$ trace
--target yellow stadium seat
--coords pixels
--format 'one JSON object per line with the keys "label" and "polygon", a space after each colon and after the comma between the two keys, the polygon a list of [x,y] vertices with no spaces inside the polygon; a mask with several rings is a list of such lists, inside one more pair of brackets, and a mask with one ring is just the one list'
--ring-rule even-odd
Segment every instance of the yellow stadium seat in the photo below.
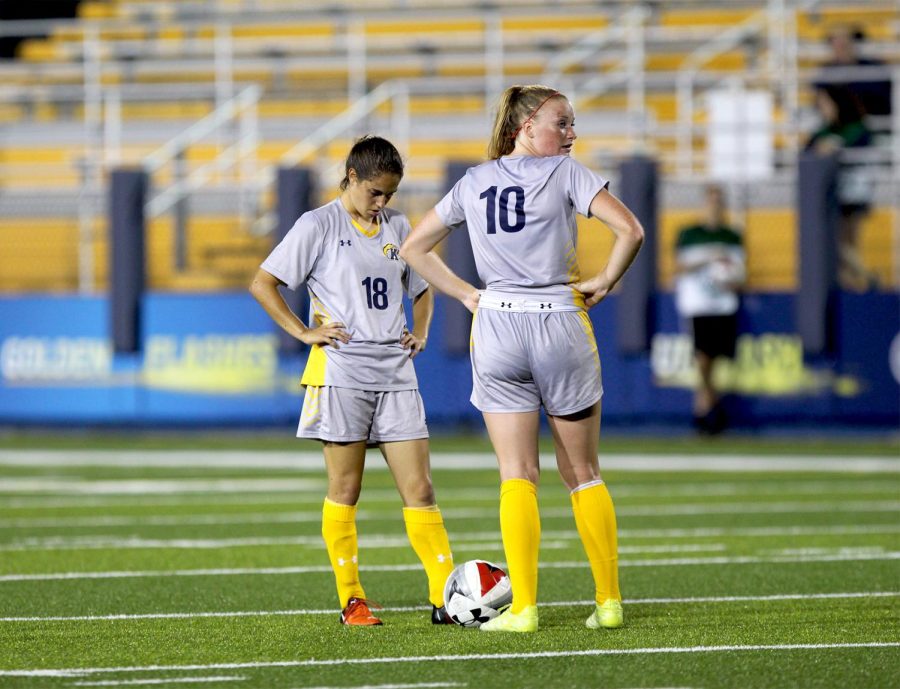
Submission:
{"label": "yellow stadium seat", "polygon": [[29,62],[47,62],[56,60],[62,57],[58,46],[56,43],[42,39],[26,39],[19,44],[17,51],[17,56],[24,61]]}
{"label": "yellow stadium seat", "polygon": [[111,19],[117,17],[117,7],[115,3],[104,2],[91,0],[86,0],[78,4],[78,16],[83,19],[88,20],[94,20]]}
{"label": "yellow stadium seat", "polygon": [[699,9],[667,9],[662,12],[658,23],[663,26],[685,26],[689,27],[704,26],[730,26],[742,23],[759,10],[737,9]]}

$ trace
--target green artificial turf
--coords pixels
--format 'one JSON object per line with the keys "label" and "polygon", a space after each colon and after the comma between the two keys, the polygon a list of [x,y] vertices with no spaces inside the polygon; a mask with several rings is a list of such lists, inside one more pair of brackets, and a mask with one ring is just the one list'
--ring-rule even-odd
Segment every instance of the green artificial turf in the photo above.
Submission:
{"label": "green artificial turf", "polygon": [[[317,687],[566,687],[749,687],[898,687],[900,595],[900,475],[889,467],[883,473],[759,471],[641,471],[612,470],[604,474],[616,503],[626,628],[591,632],[582,623],[591,610],[592,583],[564,488],[552,471],[545,471],[539,496],[542,518],[539,632],[529,635],[488,635],[477,630],[431,626],[425,578],[406,539],[399,498],[381,461],[372,461],[365,478],[358,523],[362,579],[368,595],[383,605],[383,628],[349,629],[338,625],[335,589],[320,535],[323,470],[253,467],[251,451],[246,466],[220,466],[207,457],[205,464],[92,466],[81,463],[2,461],[29,444],[16,440],[0,451],[0,686],[5,689],[89,686],[138,686],[294,689]],[[474,557],[502,563],[495,470],[436,468],[432,476],[458,564]],[[480,439],[440,440],[434,451],[476,451]],[[232,446],[192,436],[173,446],[207,450]],[[874,446],[847,448],[848,454],[889,455]],[[668,443],[671,452],[684,454],[698,447],[685,441]],[[747,445],[741,452],[771,456],[773,447]],[[807,446],[779,447],[784,454],[804,454]],[[648,441],[642,451],[657,454],[662,446]],[[633,440],[615,451],[639,451]],[[282,448],[262,442],[255,452]]]}

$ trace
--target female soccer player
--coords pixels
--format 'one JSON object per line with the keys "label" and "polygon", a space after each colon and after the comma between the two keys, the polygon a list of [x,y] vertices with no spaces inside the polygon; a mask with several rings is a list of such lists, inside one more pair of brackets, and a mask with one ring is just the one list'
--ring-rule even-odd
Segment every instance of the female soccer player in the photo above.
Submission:
{"label": "female soccer player", "polygon": [[[590,562],[596,588],[596,608],[585,623],[591,628],[615,628],[624,624],[617,568],[617,535],[613,503],[600,475],[597,455],[602,389],[599,356],[587,309],[602,300],[623,275],[642,245],[643,231],[636,217],[606,189],[608,182],[569,157],[575,138],[573,109],[566,97],[546,85],[510,86],[501,98],[489,147],[489,161],[471,169],[421,221],[401,247],[401,257],[434,287],[456,298],[476,314],[472,331],[473,404],[482,412],[498,460],[501,482],[500,517],[502,537],[514,599],[509,610],[480,627],[484,631],[532,632],[538,628],[537,584],[540,525],[537,500],[539,411],[543,405],[553,435],[559,472],[569,489],[578,531]],[[599,274],[582,282],[576,260],[576,213],[600,219],[616,236],[607,265]],[[487,288],[482,292],[455,275],[432,250],[461,221],[466,221],[478,271]]]}
{"label": "female soccer player", "polygon": [[[427,426],[412,359],[424,349],[433,311],[433,295],[427,284],[400,260],[399,247],[411,228],[405,215],[385,207],[399,187],[404,169],[398,150],[386,139],[370,136],[357,141],[347,157],[340,196],[324,206],[303,214],[258,270],[249,290],[275,322],[291,335],[312,347],[302,379],[305,395],[297,436],[322,440],[329,487],[324,503],[322,532],[335,575],[342,612],[339,620],[346,625],[382,625],[372,612],[359,578],[356,518],[367,444],[377,444],[389,465],[404,505],[403,513],[408,536],[427,573],[433,624],[452,623],[443,606],[443,585],[453,567],[449,543],[431,483]],[[281,284],[295,290],[305,282],[312,302],[312,323],[306,325],[291,311],[277,288]],[[413,301],[414,330],[407,330],[402,301],[404,291]]]}

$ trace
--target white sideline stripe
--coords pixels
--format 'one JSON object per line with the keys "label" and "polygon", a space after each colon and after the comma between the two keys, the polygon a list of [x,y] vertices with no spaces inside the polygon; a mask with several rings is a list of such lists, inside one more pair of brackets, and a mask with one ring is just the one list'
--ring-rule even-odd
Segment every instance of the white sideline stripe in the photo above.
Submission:
{"label": "white sideline stripe", "polygon": [[[299,523],[321,521],[321,510],[269,512],[243,514],[205,514],[162,516],[132,516],[37,518],[24,518],[0,520],[0,528],[73,528],[99,526],[151,526]],[[720,504],[698,503],[678,503],[669,505],[619,506],[616,510],[617,516],[657,516],[723,514],[764,514],[781,513],[854,512],[860,513],[900,511],[900,501],[868,501],[817,502],[803,501],[781,502],[751,502]],[[442,509],[443,517],[459,519],[496,517],[498,508],[451,508]],[[357,515],[357,521],[376,521],[390,518],[388,511],[360,510]],[[541,511],[541,516],[547,518],[569,518],[572,513],[569,507],[547,508]]]}
{"label": "white sideline stripe", "polygon": [[[284,537],[228,539],[189,539],[166,540],[131,538],[85,537],[69,539],[25,539],[17,543],[0,546],[0,552],[43,551],[106,549],[223,549],[237,547],[279,546],[283,545],[321,547],[323,542],[319,536]],[[624,546],[619,549],[619,554],[706,552],[727,550],[724,543],[702,544]],[[463,550],[503,548],[496,532],[468,533],[466,539],[454,539],[453,550]],[[404,549],[409,547],[408,539],[402,536],[374,535],[358,540],[361,548]],[[541,544],[541,549],[560,549],[568,547],[579,537],[575,530],[560,532],[545,531]]]}
{"label": "white sideline stripe", "polygon": [[816,527],[801,526],[728,528],[724,527],[703,527],[691,529],[618,529],[619,538],[667,538],[729,536],[763,537],[778,536],[825,535],[854,535],[887,534],[900,532],[900,525],[894,524],[874,524],[872,525],[851,525]]}
{"label": "white sideline stripe", "polygon": [[450,662],[488,660],[527,659],[586,656],[662,654],[771,651],[852,649],[900,647],[900,641],[855,642],[809,644],[733,645],[676,647],[652,647],[621,649],[601,649],[546,651],[527,653],[465,654],[453,655],[382,657],[296,660],[186,665],[167,665],[56,669],[0,670],[0,676],[31,677],[76,677],[94,674],[157,671],[177,671],[298,667],[431,662]]}
{"label": "white sideline stripe", "polygon": [[[900,525],[886,524],[874,524],[870,525],[844,525],[820,527],[801,526],[729,528],[721,527],[703,527],[683,529],[618,529],[619,538],[662,538],[705,537],[730,535],[735,536],[831,535],[886,534],[900,532]],[[576,531],[559,531],[543,530],[543,534],[549,537],[568,538],[577,536]],[[469,537],[478,534],[485,535],[491,533],[496,538],[496,532],[468,532]],[[316,517],[315,521],[321,519],[321,512],[315,512]],[[378,538],[378,535],[372,535],[367,538]],[[381,547],[387,547],[382,542]],[[359,512],[358,516],[365,513]]]}
{"label": "white sideline stripe", "polygon": [[[9,543],[0,543],[0,552],[79,550],[131,550],[154,549],[191,550],[215,550],[231,548],[247,548],[290,545],[319,548],[322,544],[322,536],[249,536],[241,538],[143,538],[139,536],[124,538],[113,536],[88,536],[52,536],[41,538],[25,538]],[[410,543],[405,536],[386,534],[373,534],[359,539],[360,548],[406,548]],[[466,532],[465,538],[453,539],[456,547],[465,548],[472,544],[495,543],[498,536],[496,531]],[[559,541],[578,539],[578,531],[570,530],[544,530],[542,545],[548,547],[553,538]],[[900,530],[900,525],[873,525],[871,529],[863,527],[856,533],[888,533]],[[723,530],[709,529],[704,535],[725,535]],[[618,533],[620,538],[626,538],[634,535],[624,529]],[[758,535],[773,535],[771,529]],[[673,549],[682,549],[686,546],[672,546]],[[635,552],[646,552],[645,547]],[[792,530],[790,535],[798,535]]]}
{"label": "white sideline stripe", "polygon": [[[236,548],[287,546],[321,548],[322,538],[314,536],[287,537],[218,539],[144,539],[137,537],[124,539],[101,537],[88,537],[68,539],[25,539],[17,543],[0,546],[0,552],[53,552],[79,550],[124,550],[157,549],[182,550],[216,550]],[[410,546],[408,540],[403,536],[370,536],[359,540],[359,548],[404,549]],[[454,540],[454,549],[463,550],[493,547],[499,543],[496,532],[480,538],[470,534],[470,538]],[[690,548],[671,546],[668,550],[661,546],[655,548],[623,547],[622,552],[631,554],[649,552],[689,552],[723,550],[725,548]],[[579,537],[576,532],[570,532],[555,538],[546,533],[541,543],[542,548],[557,549],[564,548]]]}
{"label": "white sideline stripe", "polygon": [[[658,486],[633,485],[616,483],[613,489],[614,498],[647,497],[655,498],[774,495],[782,493],[842,496],[853,496],[869,493],[895,495],[894,485],[885,481],[867,482],[854,482],[851,487],[823,481],[798,481],[785,477],[775,485],[753,481],[726,482],[703,484],[686,483],[678,485]],[[45,495],[23,496],[3,500],[4,507],[11,508],[45,509],[125,506],[186,505],[195,506],[206,501],[213,502],[217,505],[261,505],[284,504],[293,507],[298,503],[311,503],[320,505],[325,492],[317,488],[311,491],[299,491],[289,497],[283,493],[256,493],[249,495],[222,493],[207,496],[203,494],[183,494],[174,497],[137,495],[129,497],[117,496],[71,496],[65,499],[49,497]],[[495,503],[499,498],[498,488],[471,487],[467,488],[441,488],[438,498],[442,502],[459,499],[476,502],[488,501]],[[367,506],[380,501],[396,505],[397,493],[395,489],[375,489],[365,489],[363,498]],[[276,499],[267,501],[267,495]]]}
{"label": "white sideline stripe", "polygon": [[[320,469],[324,466],[320,452],[261,451],[183,450],[170,451],[164,450],[0,450],[0,465],[68,466],[213,467]],[[894,458],[862,456],[824,457],[797,455],[761,455],[631,454],[617,453],[600,455],[601,467],[605,469],[639,471],[784,472],[900,473],[900,460]],[[470,453],[432,452],[431,457],[432,469],[496,469],[494,453]],[[554,454],[541,453],[540,464],[550,469],[556,466]],[[367,470],[387,470],[384,462],[373,462]]]}
{"label": "white sideline stripe", "polygon": [[83,480],[63,478],[4,477],[1,493],[29,493],[44,492],[52,494],[122,495],[127,494],[195,494],[263,492],[268,493],[283,493],[315,490],[323,493],[326,489],[326,482],[319,479],[292,478],[198,479],[137,479],[119,480],[115,479]]}
{"label": "white sideline stripe", "polygon": [[452,682],[434,682],[432,683],[415,683],[367,685],[355,686],[343,686],[345,685],[325,687],[325,686],[306,688],[302,689],[433,689],[456,687],[466,687],[469,685]]}
{"label": "white sideline stripe", "polygon": [[[218,549],[242,547],[279,546],[284,545],[320,547],[323,543],[320,535],[303,536],[248,537],[221,539],[200,538],[192,539],[171,539],[145,538],[137,536],[126,538],[102,535],[96,536],[85,535],[70,537],[23,538],[8,544],[0,544],[0,552],[106,549]],[[359,547],[404,548],[409,546],[407,537],[393,534],[373,534],[359,539]],[[464,547],[468,544],[482,544],[486,541],[492,543],[497,542],[498,534],[496,530],[467,532],[464,538],[454,539],[454,547]],[[579,538],[575,530],[548,530],[544,531],[543,546],[553,539],[568,540]],[[642,546],[637,552],[667,552],[663,546]],[[669,546],[672,552],[682,552],[691,546]]]}
{"label": "white sideline stripe", "polygon": [[[324,573],[332,573],[331,566],[303,566],[260,568],[235,568],[172,570],[151,570],[17,574],[0,575],[0,582],[63,580],[206,576],[265,575],[278,575]],[[900,559],[900,552],[852,552],[829,555],[818,555],[797,557],[777,556],[762,557],[752,556],[626,560],[619,560],[619,567],[682,566],[748,564],[767,564],[772,563],[791,564],[823,562],[864,561],[888,561]],[[359,566],[360,571],[378,572],[417,571],[421,569],[421,564],[404,564],[400,565],[379,565]],[[586,567],[585,561],[544,562],[538,566],[542,569],[569,569]]]}
{"label": "white sideline stripe", "polygon": [[[170,497],[163,495],[135,495],[130,497],[89,495],[58,498],[43,495],[21,496],[5,500],[0,490],[0,500],[5,507],[36,509],[134,506],[187,506],[194,507],[205,504],[213,504],[217,507],[224,505],[290,505],[292,510],[298,503],[309,503],[321,508],[326,492],[325,486],[307,491],[299,491],[289,494],[281,492],[275,493],[258,492],[248,495],[228,493],[211,494],[189,493]],[[468,489],[445,488],[438,497],[443,501],[454,499],[496,502],[499,498],[499,489],[474,488]],[[385,502],[397,506],[398,494],[397,489],[366,489],[363,496],[366,505]],[[886,492],[882,482],[880,492]]]}
{"label": "white sideline stripe", "polygon": [[[17,622],[121,621],[163,619],[180,619],[266,617],[316,615],[337,615],[341,610],[336,609],[306,609],[259,611],[232,611],[210,612],[122,614],[75,616],[0,617],[0,622],[12,623]],[[782,594],[755,596],[734,596],[627,599],[623,603],[631,605],[694,603],[767,602],[794,600],[843,599],[864,598],[900,597],[900,591],[858,592],[803,594]],[[541,607],[577,607],[595,605],[593,600],[573,601],[541,601]],[[417,606],[383,607],[385,612],[402,612],[429,611],[431,606]]]}
{"label": "white sideline stripe", "polygon": [[[616,513],[625,516],[660,516],[713,514],[784,513],[849,512],[890,512],[900,510],[900,501],[880,501],[804,502],[800,501],[775,503],[755,502],[720,504],[689,504],[630,506],[616,508]],[[563,510],[557,510],[561,513],[555,516],[562,516]],[[552,514],[555,511],[551,509],[546,511]],[[571,515],[571,509],[566,512]]]}
{"label": "white sideline stripe", "polygon": [[[8,544],[0,544],[0,552],[83,550],[112,549],[118,550],[133,549],[176,549],[199,550],[278,546],[321,547],[323,542],[320,536],[251,537],[226,539],[154,539],[137,537],[123,538],[103,536],[83,536],[68,538],[59,537],[37,538],[27,538]],[[711,546],[686,544],[667,546],[625,546],[619,551],[626,553],[661,552],[693,552],[699,550],[723,550],[725,545],[715,544]],[[359,539],[359,548],[405,548],[410,545],[406,536],[373,534]],[[466,538],[454,539],[454,548],[467,549],[498,543],[497,531],[466,533]],[[542,547],[565,547],[565,542],[580,538],[575,530],[554,532],[549,530],[544,532]]]}
{"label": "white sideline stripe", "polygon": [[79,681],[71,683],[70,686],[92,687],[107,686],[133,686],[178,683],[202,683],[236,681],[243,681],[247,679],[247,676],[212,676],[208,677],[192,677],[122,680],[90,681]]}

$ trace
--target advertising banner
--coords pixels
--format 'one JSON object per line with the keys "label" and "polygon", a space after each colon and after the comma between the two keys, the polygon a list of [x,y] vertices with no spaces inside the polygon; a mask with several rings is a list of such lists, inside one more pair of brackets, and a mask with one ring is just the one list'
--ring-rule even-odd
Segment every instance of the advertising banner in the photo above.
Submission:
{"label": "advertising banner", "polygon": [[[299,382],[306,355],[279,358],[276,328],[249,294],[149,294],[142,303],[142,352],[114,355],[110,344],[108,304],[104,297],[38,296],[0,298],[0,424],[291,426],[296,422],[303,398]],[[838,325],[837,351],[833,359],[805,360],[801,340],[792,330],[793,296],[784,294],[746,295],[740,316],[741,330],[735,360],[720,363],[716,371],[736,425],[752,428],[818,424],[896,427],[900,424],[900,302],[894,294],[840,295],[835,305]],[[696,377],[690,337],[677,320],[670,294],[656,296],[656,321],[649,354],[622,355],[616,346],[616,296],[611,296],[591,311],[603,368],[605,422],[615,424],[687,424],[691,414],[691,396]],[[415,362],[431,429],[480,423],[480,415],[469,402],[471,376],[468,356],[441,344],[448,339],[445,301],[439,297],[428,347]]]}

